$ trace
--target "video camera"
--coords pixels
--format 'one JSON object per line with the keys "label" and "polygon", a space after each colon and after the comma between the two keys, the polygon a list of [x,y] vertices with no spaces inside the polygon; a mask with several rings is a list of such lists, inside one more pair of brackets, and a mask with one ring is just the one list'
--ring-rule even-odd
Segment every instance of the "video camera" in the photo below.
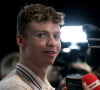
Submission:
{"label": "video camera", "polygon": [[86,32],[88,41],[88,46],[90,49],[90,57],[89,55],[90,59],[90,63],[89,63],[93,68],[100,67],[100,28],[97,27],[97,26],[90,24],[87,24],[83,25],[83,30]]}

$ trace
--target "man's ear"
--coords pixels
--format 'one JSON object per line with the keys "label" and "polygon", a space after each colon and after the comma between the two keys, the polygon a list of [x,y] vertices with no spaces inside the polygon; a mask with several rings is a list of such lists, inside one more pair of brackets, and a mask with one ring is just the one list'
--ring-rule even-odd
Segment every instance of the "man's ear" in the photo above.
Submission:
{"label": "man's ear", "polygon": [[25,38],[21,35],[17,35],[16,37],[16,41],[18,46],[23,47],[25,46]]}

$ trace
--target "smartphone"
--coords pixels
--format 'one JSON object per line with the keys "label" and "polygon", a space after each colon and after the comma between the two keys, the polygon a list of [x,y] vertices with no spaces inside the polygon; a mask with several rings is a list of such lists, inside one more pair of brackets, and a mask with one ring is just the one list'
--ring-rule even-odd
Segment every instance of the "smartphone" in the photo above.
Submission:
{"label": "smartphone", "polygon": [[66,82],[67,90],[83,90],[82,84],[82,80],[77,78],[72,78],[66,77]]}

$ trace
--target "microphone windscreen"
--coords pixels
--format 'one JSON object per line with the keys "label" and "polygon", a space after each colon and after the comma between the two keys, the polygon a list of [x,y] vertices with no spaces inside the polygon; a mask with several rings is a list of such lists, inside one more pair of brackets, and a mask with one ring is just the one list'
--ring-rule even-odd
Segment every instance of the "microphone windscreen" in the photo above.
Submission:
{"label": "microphone windscreen", "polygon": [[87,74],[82,77],[82,81],[86,83],[88,86],[90,90],[100,90],[100,81],[94,74],[90,73]]}

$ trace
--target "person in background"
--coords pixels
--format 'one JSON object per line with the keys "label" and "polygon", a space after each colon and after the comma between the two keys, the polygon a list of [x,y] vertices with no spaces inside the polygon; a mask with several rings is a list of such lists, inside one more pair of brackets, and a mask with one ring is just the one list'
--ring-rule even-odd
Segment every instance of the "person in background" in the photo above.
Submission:
{"label": "person in background", "polygon": [[[92,72],[92,68],[87,62],[83,62],[77,61],[79,62],[73,62],[72,65],[73,69],[74,68],[84,75],[84,74],[91,73]],[[82,71],[81,72],[81,70],[82,70]]]}
{"label": "person in background", "polygon": [[[91,73],[92,72],[92,68],[85,62],[83,62],[77,61],[72,63],[69,65],[71,66],[67,65],[68,67],[67,67],[63,64],[59,63],[61,64],[56,63],[58,64],[54,64],[50,66],[48,70],[47,77],[52,86],[56,88],[56,90],[61,90],[62,87],[61,87],[64,82],[65,84],[65,79],[66,77],[79,78],[86,74]],[[87,90],[89,89],[84,89]]]}
{"label": "person in background", "polygon": [[[60,12],[57,12],[54,8],[42,5],[43,4],[29,4],[31,5],[26,5],[25,7],[21,9],[17,17],[17,31],[16,40],[19,47],[20,55],[19,63],[17,63],[16,68],[16,69],[0,82],[0,90],[56,90],[50,84],[47,79],[47,75],[48,67],[53,64],[56,58],[59,53],[61,48],[60,35],[60,24],[63,24],[64,14]],[[63,86],[62,90],[66,90],[66,88],[67,87]]]}
{"label": "person in background", "polygon": [[4,57],[1,61],[1,79],[2,79],[7,75],[15,68],[17,63],[18,63],[19,59],[19,52],[14,52],[10,53],[8,55],[4,56]]}

